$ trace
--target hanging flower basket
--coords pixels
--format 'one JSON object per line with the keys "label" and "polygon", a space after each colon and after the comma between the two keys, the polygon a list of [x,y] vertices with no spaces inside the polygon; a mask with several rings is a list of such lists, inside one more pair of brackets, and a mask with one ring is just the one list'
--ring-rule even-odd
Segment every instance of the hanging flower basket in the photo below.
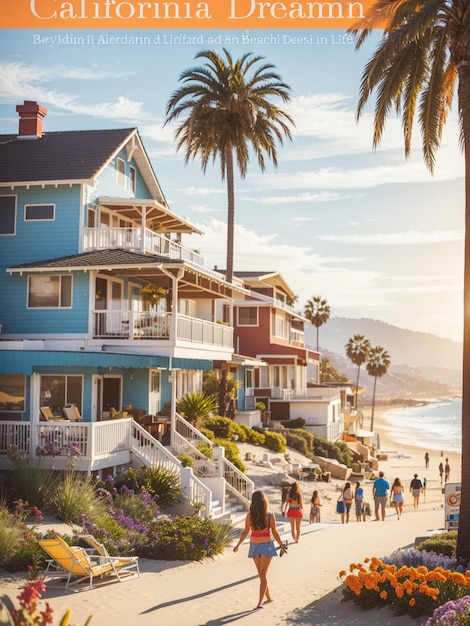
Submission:
{"label": "hanging flower basket", "polygon": [[151,306],[153,305],[157,305],[161,298],[166,296],[167,290],[160,285],[156,283],[147,283],[141,290],[140,295],[143,302]]}

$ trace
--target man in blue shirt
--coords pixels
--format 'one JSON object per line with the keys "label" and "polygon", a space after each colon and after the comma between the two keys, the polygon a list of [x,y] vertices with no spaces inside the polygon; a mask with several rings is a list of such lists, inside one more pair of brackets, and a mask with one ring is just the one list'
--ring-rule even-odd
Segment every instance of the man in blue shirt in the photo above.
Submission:
{"label": "man in blue shirt", "polygon": [[379,520],[379,506],[381,509],[381,516],[383,522],[385,518],[385,512],[388,495],[390,489],[390,485],[389,481],[384,478],[384,472],[380,470],[379,477],[373,482],[373,494],[375,506],[375,521]]}

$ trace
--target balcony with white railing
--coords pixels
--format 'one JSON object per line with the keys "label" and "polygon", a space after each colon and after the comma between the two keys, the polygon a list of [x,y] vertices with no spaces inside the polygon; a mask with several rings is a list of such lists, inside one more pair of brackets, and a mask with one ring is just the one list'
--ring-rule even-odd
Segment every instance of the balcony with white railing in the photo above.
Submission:
{"label": "balcony with white railing", "polygon": [[84,228],[84,251],[120,248],[137,252],[168,257],[168,258],[188,261],[203,268],[204,262],[200,254],[192,250],[185,248],[178,243],[169,239],[163,235],[146,228],[102,228],[104,227],[92,228]]}
{"label": "balcony with white railing", "polygon": [[176,337],[172,334],[172,313],[157,313],[149,311],[109,310],[95,310],[93,314],[93,338],[106,338],[148,339],[170,341],[181,341],[222,347],[231,349],[233,345],[233,328],[228,326],[176,313]]}
{"label": "balcony with white railing", "polygon": [[302,331],[295,329],[292,328],[290,331],[290,345],[303,348],[305,347],[305,333]]}

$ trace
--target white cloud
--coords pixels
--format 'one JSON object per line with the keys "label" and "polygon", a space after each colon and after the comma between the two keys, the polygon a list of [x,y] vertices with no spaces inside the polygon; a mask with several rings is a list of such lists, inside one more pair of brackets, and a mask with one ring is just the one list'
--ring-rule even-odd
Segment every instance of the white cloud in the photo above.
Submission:
{"label": "white cloud", "polygon": [[61,65],[50,66],[28,65],[24,63],[14,63],[2,62],[0,66],[0,102],[17,104],[25,99],[30,99],[38,102],[47,107],[52,106],[65,110],[71,113],[106,119],[132,120],[134,123],[145,116],[143,110],[143,103],[132,100],[125,96],[118,96],[117,100],[94,103],[89,103],[91,93],[87,91],[86,104],[81,103],[83,96],[59,91],[55,89],[50,89],[48,85],[58,79],[83,80],[87,81],[94,80],[121,79],[129,75],[129,72],[117,72],[98,69],[86,69]]}
{"label": "white cloud", "polygon": [[318,239],[325,241],[361,245],[403,245],[430,244],[446,242],[455,242],[464,240],[464,231],[460,230],[452,230],[446,231],[438,230],[440,231],[424,232],[413,231],[392,233],[354,234],[330,235],[319,235]]}
{"label": "white cloud", "polygon": [[306,192],[292,195],[274,196],[266,196],[256,200],[264,204],[274,205],[292,203],[317,202],[327,202],[336,200],[341,197],[340,194],[329,191],[323,191],[325,192],[315,193]]}

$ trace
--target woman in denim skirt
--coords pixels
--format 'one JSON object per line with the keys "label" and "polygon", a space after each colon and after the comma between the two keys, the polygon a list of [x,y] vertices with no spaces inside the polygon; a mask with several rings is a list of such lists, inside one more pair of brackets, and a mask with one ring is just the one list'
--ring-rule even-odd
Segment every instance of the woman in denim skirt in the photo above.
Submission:
{"label": "woman in denim skirt", "polygon": [[239,547],[251,531],[250,545],[248,557],[253,559],[256,566],[260,581],[258,608],[264,608],[264,598],[268,602],[272,601],[268,586],[267,578],[267,574],[272,558],[277,555],[273,540],[274,537],[281,550],[285,549],[276,527],[274,515],[269,512],[269,504],[263,491],[254,491],[249,513],[247,514],[245,522],[245,527],[239,540],[233,551],[237,552]]}

